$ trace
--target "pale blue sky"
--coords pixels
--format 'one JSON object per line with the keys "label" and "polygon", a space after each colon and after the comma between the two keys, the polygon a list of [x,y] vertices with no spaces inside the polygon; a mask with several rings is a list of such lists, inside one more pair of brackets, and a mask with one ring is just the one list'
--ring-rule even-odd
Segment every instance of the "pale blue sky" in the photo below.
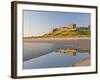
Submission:
{"label": "pale blue sky", "polygon": [[46,11],[37,11],[31,10],[33,11],[29,10],[23,10],[23,26],[24,34],[22,35],[27,36],[37,36],[42,35],[46,33],[51,31],[53,29],[58,27],[62,27],[67,25],[71,23],[73,23],[77,24],[77,27],[82,27],[90,25],[91,16],[90,13],[83,13],[67,12],[62,12]]}

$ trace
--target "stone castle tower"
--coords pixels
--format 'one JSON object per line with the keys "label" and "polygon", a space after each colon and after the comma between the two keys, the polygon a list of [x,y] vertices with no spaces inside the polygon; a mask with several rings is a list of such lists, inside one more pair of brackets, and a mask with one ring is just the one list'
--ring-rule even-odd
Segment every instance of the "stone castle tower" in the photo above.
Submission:
{"label": "stone castle tower", "polygon": [[71,30],[75,30],[76,28],[76,24],[69,24],[69,25],[62,27],[53,29],[53,32],[58,31]]}
{"label": "stone castle tower", "polygon": [[69,29],[75,29],[76,28],[76,24],[70,24],[66,27]]}

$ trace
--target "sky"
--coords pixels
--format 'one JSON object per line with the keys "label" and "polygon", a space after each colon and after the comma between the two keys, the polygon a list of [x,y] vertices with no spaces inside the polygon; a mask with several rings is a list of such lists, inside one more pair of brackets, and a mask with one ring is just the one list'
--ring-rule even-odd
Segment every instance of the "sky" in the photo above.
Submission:
{"label": "sky", "polygon": [[83,13],[67,12],[63,12],[47,11],[41,11],[27,10],[23,10],[23,23],[24,37],[31,36],[40,36],[51,31],[52,31],[52,29],[61,27],[66,26],[71,23],[75,23],[77,26],[78,27],[82,27],[86,26],[85,27],[91,24],[91,17],[90,13]]}

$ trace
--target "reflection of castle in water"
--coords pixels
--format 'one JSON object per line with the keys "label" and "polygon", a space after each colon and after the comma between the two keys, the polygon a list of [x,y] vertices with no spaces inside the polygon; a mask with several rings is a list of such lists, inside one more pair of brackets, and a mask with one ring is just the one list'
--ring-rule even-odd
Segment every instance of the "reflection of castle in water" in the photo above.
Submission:
{"label": "reflection of castle in water", "polygon": [[74,48],[60,48],[58,51],[58,52],[70,55],[71,56],[77,56],[75,55],[79,52],[85,53],[88,52],[90,55],[90,50],[87,48],[82,48],[78,49]]}

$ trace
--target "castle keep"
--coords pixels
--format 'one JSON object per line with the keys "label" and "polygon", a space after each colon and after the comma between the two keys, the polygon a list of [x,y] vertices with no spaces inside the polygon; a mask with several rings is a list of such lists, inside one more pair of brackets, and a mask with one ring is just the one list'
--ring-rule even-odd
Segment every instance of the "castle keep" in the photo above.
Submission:
{"label": "castle keep", "polygon": [[53,29],[53,32],[57,31],[61,31],[70,30],[75,30],[76,28],[76,24],[68,24],[70,25],[58,28]]}

